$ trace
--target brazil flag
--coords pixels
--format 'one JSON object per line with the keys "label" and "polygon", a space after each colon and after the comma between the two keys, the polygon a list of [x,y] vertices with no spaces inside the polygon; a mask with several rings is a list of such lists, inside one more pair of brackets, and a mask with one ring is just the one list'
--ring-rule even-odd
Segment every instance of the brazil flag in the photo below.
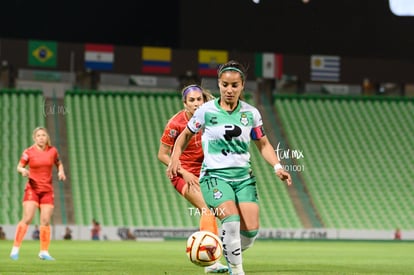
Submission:
{"label": "brazil flag", "polygon": [[30,40],[28,44],[28,60],[29,66],[52,67],[56,67],[57,61],[57,42],[52,41],[48,41]]}

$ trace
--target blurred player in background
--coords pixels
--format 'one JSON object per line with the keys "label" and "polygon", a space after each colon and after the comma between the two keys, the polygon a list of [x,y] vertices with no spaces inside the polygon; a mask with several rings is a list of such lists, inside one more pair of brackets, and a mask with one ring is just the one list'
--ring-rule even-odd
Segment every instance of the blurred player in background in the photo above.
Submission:
{"label": "blurred player in background", "polygon": [[[201,133],[196,135],[190,140],[186,149],[180,157],[181,166],[176,176],[171,178],[171,182],[175,189],[195,207],[199,210],[200,216],[200,230],[206,230],[218,235],[218,228],[215,215],[210,210],[207,206],[203,198],[199,185],[199,177],[201,166],[203,159],[203,154],[201,140]],[[170,155],[177,137],[186,127],[188,122],[196,110],[204,103],[214,98],[211,94],[197,85],[190,85],[183,88],[182,93],[182,100],[185,108],[172,116],[165,127],[161,140],[158,155],[158,159],[167,166],[170,161]],[[224,273],[229,269],[218,262],[215,264],[205,268],[205,273]]]}
{"label": "blurred player in background", "polygon": [[180,136],[177,138],[167,171],[169,177],[174,178],[180,170],[180,157],[189,140],[202,131],[202,137],[204,156],[200,178],[200,187],[207,205],[215,209],[222,223],[222,238],[224,254],[230,268],[229,272],[234,275],[244,275],[242,260],[242,251],[253,245],[259,230],[259,209],[256,184],[256,179],[251,170],[249,149],[251,140],[253,140],[262,156],[274,168],[275,174],[289,185],[291,184],[291,178],[289,173],[285,171],[279,162],[275,151],[264,132],[262,119],[259,110],[241,99],[246,77],[246,69],[239,62],[229,61],[228,63],[221,65],[218,71],[218,84],[220,92],[220,97],[201,106],[194,114]]}
{"label": "blurred player in background", "polygon": [[[52,181],[52,173],[54,165],[58,168],[58,180],[65,180],[66,178],[63,165],[60,160],[57,149],[51,145],[50,137],[45,127],[39,127],[33,130],[33,136],[34,144],[28,148],[25,149],[17,166],[17,171],[29,179],[24,190],[23,203],[23,218],[17,225],[14,242],[10,256],[11,260],[18,260],[20,247],[37,209],[40,209],[40,247],[39,258],[43,260],[55,260],[50,255],[48,251],[51,235],[50,221],[53,213],[54,205],[54,193]],[[24,168],[28,165],[29,169]]]}

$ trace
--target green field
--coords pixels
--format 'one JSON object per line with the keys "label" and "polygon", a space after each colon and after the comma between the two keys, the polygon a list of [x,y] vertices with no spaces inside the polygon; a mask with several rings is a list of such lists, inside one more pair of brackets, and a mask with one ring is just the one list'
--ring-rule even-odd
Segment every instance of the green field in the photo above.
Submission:
{"label": "green field", "polygon": [[[8,258],[12,241],[0,241],[0,274],[152,274],[203,274],[203,268],[198,267],[189,262],[185,253],[185,240],[171,240],[158,242],[140,241],[52,241],[50,252],[56,261],[42,261],[37,258],[39,243],[34,241],[25,241],[21,249],[19,261],[13,261]],[[246,274],[389,274],[414,274],[414,242],[378,242],[350,241],[346,242],[332,241],[263,241],[256,241],[256,245],[244,253],[244,265]]]}

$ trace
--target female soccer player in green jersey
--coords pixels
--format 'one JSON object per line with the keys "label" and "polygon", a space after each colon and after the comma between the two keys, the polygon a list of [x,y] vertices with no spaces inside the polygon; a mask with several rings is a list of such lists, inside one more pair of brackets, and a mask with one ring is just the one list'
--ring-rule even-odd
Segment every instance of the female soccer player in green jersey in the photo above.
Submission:
{"label": "female soccer player in green jersey", "polygon": [[232,274],[244,274],[241,252],[252,245],[258,233],[259,227],[259,209],[256,185],[256,180],[251,170],[249,148],[251,139],[253,140],[262,156],[274,169],[276,175],[290,186],[292,183],[290,174],[284,170],[278,159],[274,149],[265,134],[261,116],[257,108],[240,99],[246,79],[246,71],[243,65],[235,61],[230,61],[225,64],[221,65],[218,71],[218,84],[220,91],[220,97],[204,104],[196,111],[188,123],[186,128],[177,139],[167,169],[167,173],[170,178],[176,176],[180,169],[180,163],[179,158],[192,136],[202,130],[202,142],[204,157],[200,175],[200,187],[207,204],[214,209],[222,224],[222,238],[224,253]]}

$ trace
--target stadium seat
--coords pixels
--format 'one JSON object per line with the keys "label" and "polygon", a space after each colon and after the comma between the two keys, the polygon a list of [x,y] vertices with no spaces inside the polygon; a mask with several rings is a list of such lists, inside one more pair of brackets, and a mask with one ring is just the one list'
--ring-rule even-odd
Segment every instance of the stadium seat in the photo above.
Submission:
{"label": "stadium seat", "polygon": [[[1,184],[0,201],[1,210],[0,219],[0,224],[16,224],[21,218],[22,207],[21,202],[26,179],[20,176],[16,171],[16,166],[24,149],[33,144],[32,135],[32,131],[35,127],[45,125],[44,106],[44,98],[41,91],[19,90],[0,90],[0,114],[1,120],[0,124],[1,154],[2,164],[0,168],[0,180]],[[38,220],[37,214],[34,220]]]}
{"label": "stadium seat", "polygon": [[408,99],[364,98],[334,97],[287,97],[280,96],[275,99],[275,107],[282,121],[282,125],[292,146],[302,149],[307,153],[303,163],[307,168],[302,174],[309,192],[326,227],[331,228],[370,229],[393,229],[398,226],[409,228],[413,228],[412,210],[414,206],[412,199],[414,192],[412,185],[408,184],[412,171],[407,164],[412,162],[410,158],[414,152],[414,147],[407,138],[414,129],[414,120],[412,120],[413,101]]}

